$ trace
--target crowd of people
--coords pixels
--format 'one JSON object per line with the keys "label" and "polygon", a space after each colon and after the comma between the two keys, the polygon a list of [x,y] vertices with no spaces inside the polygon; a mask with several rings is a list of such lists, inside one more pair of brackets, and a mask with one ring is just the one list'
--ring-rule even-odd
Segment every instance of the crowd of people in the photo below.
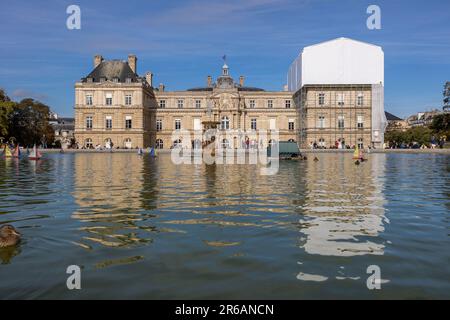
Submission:
{"label": "crowd of people", "polygon": [[407,143],[408,142],[388,141],[384,144],[384,148],[387,149],[438,149],[443,149],[445,145],[447,139],[446,136],[442,136],[438,138],[434,136],[432,136],[429,143],[420,143],[415,141]]}
{"label": "crowd of people", "polygon": [[346,143],[344,139],[337,139],[334,144],[328,147],[324,146],[326,145],[322,143],[317,143],[317,141],[311,141],[309,145],[310,149],[355,149],[356,147],[355,145],[351,145],[347,144]]}

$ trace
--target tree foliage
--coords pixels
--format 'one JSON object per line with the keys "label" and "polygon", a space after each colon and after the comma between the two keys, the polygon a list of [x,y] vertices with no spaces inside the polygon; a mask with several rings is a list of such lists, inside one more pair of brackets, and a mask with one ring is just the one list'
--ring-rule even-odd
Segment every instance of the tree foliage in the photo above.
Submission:
{"label": "tree foliage", "polygon": [[443,113],[445,114],[441,114],[434,117],[430,127],[435,133],[447,135],[447,137],[450,132],[450,113]]}
{"label": "tree foliage", "polygon": [[7,102],[11,101],[10,99],[2,88],[0,88],[0,102]]}
{"label": "tree foliage", "polygon": [[386,132],[385,137],[385,141],[394,142],[399,144],[406,143],[404,144],[417,143],[420,145],[424,144],[427,145],[430,143],[433,132],[430,128],[426,127],[414,127],[404,131],[394,131]]}
{"label": "tree foliage", "polygon": [[0,136],[4,137],[8,135],[10,124],[10,117],[14,108],[15,105],[6,94],[3,89],[0,88]]}
{"label": "tree foliage", "polygon": [[30,98],[26,98],[16,104],[10,116],[10,130],[9,135],[15,137],[18,142],[26,146],[31,146],[34,144],[41,144],[44,140],[48,143],[53,142],[53,131],[48,121],[50,112],[50,110],[48,106],[38,101],[36,101]]}
{"label": "tree foliage", "polygon": [[4,90],[0,88],[0,137],[3,137],[7,141],[12,138],[21,145],[27,146],[31,146],[35,143],[40,145],[44,141],[48,144],[52,143],[54,139],[54,132],[48,121],[50,113],[50,108],[46,105],[38,101],[28,98],[18,102],[12,101],[7,95]]}

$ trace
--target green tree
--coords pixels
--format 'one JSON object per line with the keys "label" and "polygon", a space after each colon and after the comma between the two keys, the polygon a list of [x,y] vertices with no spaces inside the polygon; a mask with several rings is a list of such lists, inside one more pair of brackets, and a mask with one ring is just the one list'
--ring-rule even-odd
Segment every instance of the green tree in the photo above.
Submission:
{"label": "green tree", "polygon": [[433,132],[430,128],[426,127],[414,127],[404,131],[390,131],[385,134],[385,141],[396,142],[400,144],[403,143],[407,144],[414,143],[429,145],[433,134]]}
{"label": "green tree", "polygon": [[9,135],[15,137],[19,143],[26,146],[30,146],[34,144],[40,144],[44,139],[49,146],[53,141],[54,137],[53,131],[48,121],[50,110],[48,106],[38,101],[28,98],[17,103],[10,118],[10,130]]}
{"label": "green tree", "polygon": [[4,89],[0,88],[0,102],[7,102],[11,101],[10,99],[5,92]]}
{"label": "green tree", "polygon": [[9,133],[10,122],[10,118],[16,104],[12,101],[10,99],[6,94],[4,90],[0,88],[0,136],[7,137]]}
{"label": "green tree", "polygon": [[441,114],[434,117],[430,127],[435,133],[440,134],[444,134],[448,135],[450,131],[450,114],[448,113],[443,113],[445,114]]}

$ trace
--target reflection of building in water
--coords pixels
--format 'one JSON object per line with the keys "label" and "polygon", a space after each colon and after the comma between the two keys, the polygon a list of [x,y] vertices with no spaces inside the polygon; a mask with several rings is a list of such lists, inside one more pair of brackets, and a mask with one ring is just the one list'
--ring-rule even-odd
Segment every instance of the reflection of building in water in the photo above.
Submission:
{"label": "reflection of building in water", "polygon": [[[318,163],[308,162],[306,185],[307,190],[304,207],[305,218],[301,220],[303,226],[302,231],[306,236],[303,246],[306,252],[313,254],[332,256],[351,256],[371,254],[378,255],[384,254],[384,244],[377,240],[380,233],[384,231],[384,222],[387,221],[384,215],[383,181],[385,161],[385,155],[381,154],[371,155],[368,161],[356,166],[352,160],[350,154],[345,155],[331,155],[324,157]],[[340,157],[346,157],[346,159],[337,159]]]}
{"label": "reflection of building in water", "polygon": [[88,233],[83,239],[81,246],[86,247],[86,242],[95,242],[107,246],[114,247],[128,245],[140,242],[151,241],[147,238],[139,237],[139,230],[153,231],[155,227],[138,225],[138,223],[152,216],[145,213],[144,208],[150,208],[154,196],[153,189],[154,185],[145,183],[145,174],[143,174],[143,167],[144,159],[135,154],[84,154],[75,154],[75,177],[74,198],[79,207],[72,217],[86,224],[81,228]]}

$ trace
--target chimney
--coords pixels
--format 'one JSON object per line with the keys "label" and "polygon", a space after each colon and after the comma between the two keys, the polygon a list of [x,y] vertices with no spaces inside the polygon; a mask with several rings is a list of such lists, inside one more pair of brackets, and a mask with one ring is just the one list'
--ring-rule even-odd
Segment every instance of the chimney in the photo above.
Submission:
{"label": "chimney", "polygon": [[160,83],[159,86],[159,90],[160,92],[164,92],[165,91],[165,87],[164,84]]}
{"label": "chimney", "polygon": [[137,57],[135,55],[131,54],[129,55],[128,56],[128,63],[130,67],[134,73],[137,73]]}
{"label": "chimney", "polygon": [[207,78],[207,87],[212,87],[212,77],[209,75]]}
{"label": "chimney", "polygon": [[244,76],[240,76],[239,79],[239,83],[242,88],[244,85]]}
{"label": "chimney", "polygon": [[152,82],[153,80],[153,76],[152,72],[147,72],[146,75],[146,80],[148,84],[152,87],[153,86]]}
{"label": "chimney", "polygon": [[102,61],[103,63],[103,57],[100,55],[95,55],[94,58],[94,68],[96,68]]}

